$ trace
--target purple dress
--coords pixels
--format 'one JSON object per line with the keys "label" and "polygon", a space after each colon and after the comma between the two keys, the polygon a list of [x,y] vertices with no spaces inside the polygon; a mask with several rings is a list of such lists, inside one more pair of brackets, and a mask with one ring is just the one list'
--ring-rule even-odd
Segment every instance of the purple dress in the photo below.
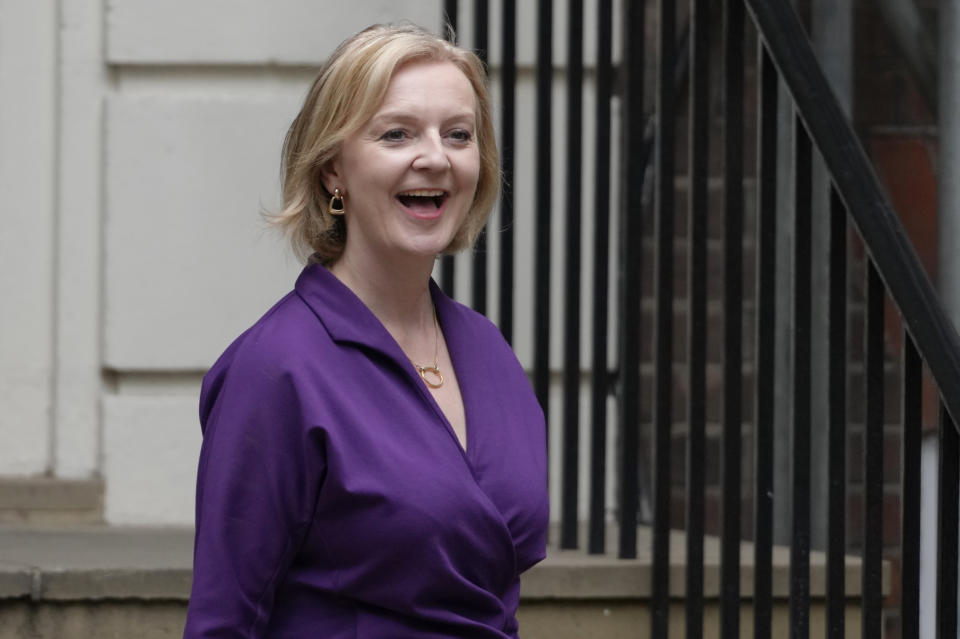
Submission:
{"label": "purple dress", "polygon": [[184,637],[334,639],[516,638],[520,574],[544,557],[548,510],[544,419],[524,371],[496,327],[480,315],[448,298],[431,281],[431,292],[461,388],[467,424],[466,452],[433,398],[394,339],[358,297],[321,265],[306,266],[292,291],[227,349],[203,380],[199,413],[204,434],[198,471],[194,578]]}

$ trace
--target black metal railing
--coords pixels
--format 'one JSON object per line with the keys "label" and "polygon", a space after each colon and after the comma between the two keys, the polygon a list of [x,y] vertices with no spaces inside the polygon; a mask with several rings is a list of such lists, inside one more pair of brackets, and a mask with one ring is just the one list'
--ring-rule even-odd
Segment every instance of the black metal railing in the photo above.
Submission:
{"label": "black metal railing", "polygon": [[[938,636],[957,637],[957,426],[960,409],[960,342],[897,218],[878,183],[867,158],[822,73],[795,14],[787,2],[746,0],[745,4],[761,38],[761,55],[770,61],[789,90],[797,116],[795,128],[797,198],[809,198],[810,186],[799,178],[810,169],[805,147],[814,146],[826,165],[832,184],[831,280],[830,311],[836,326],[830,333],[831,382],[839,387],[830,395],[831,439],[828,575],[833,601],[843,590],[842,525],[845,484],[841,437],[835,432],[846,427],[842,386],[844,362],[842,326],[847,293],[840,287],[846,276],[847,228],[857,232],[866,251],[865,331],[864,518],[862,605],[863,637],[882,637],[882,515],[883,503],[885,302],[893,302],[903,324],[903,343],[900,435],[904,454],[901,468],[902,536],[901,619],[903,636],[914,637],[919,634],[919,563],[915,555],[919,546],[921,384],[922,364],[926,365],[937,387],[940,409],[940,488],[938,586]],[[791,625],[798,636],[807,636],[808,574],[791,585]],[[828,608],[828,637],[843,637],[842,612],[836,602]],[[793,548],[804,546],[808,541],[794,521]],[[803,218],[798,205],[796,243],[802,243]],[[794,506],[803,497],[804,481],[795,482]],[[796,350],[810,351],[809,337]]]}
{"label": "black metal railing", "polygon": [[[474,2],[472,45],[482,50],[500,97],[499,122],[505,181],[497,225],[473,254],[470,301],[483,311],[493,299],[503,333],[513,341],[516,321],[530,321],[532,383],[550,421],[551,456],[559,470],[553,509],[559,512],[559,547],[580,548],[580,520],[588,520],[587,550],[604,554],[608,525],[618,529],[617,556],[636,558],[639,523],[652,529],[651,635],[667,636],[670,533],[676,527],[686,529],[686,634],[697,638],[703,633],[705,535],[720,535],[720,636],[740,635],[742,540],[753,538],[753,634],[758,638],[772,636],[774,543],[790,544],[790,634],[844,637],[847,554],[862,553],[862,636],[881,637],[883,595],[884,436],[893,420],[900,445],[900,609],[902,637],[917,637],[919,624],[920,440],[922,423],[939,419],[938,636],[957,637],[958,505],[960,501],[960,343],[813,54],[802,24],[787,0],[656,0],[654,13],[642,2],[625,2],[620,20],[614,20],[610,0],[569,0],[555,17],[553,1],[539,0],[535,24],[518,25],[516,2],[499,3],[499,50],[490,50],[490,2]],[[810,628],[812,519],[826,521],[826,629]],[[789,490],[777,493],[789,506],[789,540],[774,540],[775,448],[790,450]],[[862,542],[850,544],[848,470],[858,464],[863,486]],[[824,504],[812,502],[812,442],[819,436],[826,440],[827,497]],[[814,299],[826,298],[825,366],[814,360]],[[790,393],[790,441],[774,441],[778,387]],[[533,208],[516,216],[535,220],[532,238],[514,236],[514,198],[528,191]],[[787,381],[778,379],[776,326],[789,326],[791,361]],[[533,289],[519,291],[514,282],[517,254],[533,253]],[[513,184],[518,147],[531,147],[533,184]],[[825,428],[814,423],[813,380],[826,374]],[[554,68],[554,18],[566,19],[564,74]],[[584,10],[596,11],[595,56],[584,62]],[[811,273],[816,253],[828,255],[829,290],[816,290]],[[567,93],[563,126],[553,126],[553,96],[558,80]],[[937,416],[924,415],[924,371],[936,386]],[[862,458],[854,461],[849,443],[856,410],[863,434]],[[813,222],[818,201],[827,201],[827,233],[814,233]],[[534,59],[518,62],[518,34],[530,33]],[[706,516],[711,480],[720,486],[719,517]],[[814,168],[821,161],[829,177],[826,195],[815,190]],[[554,141],[564,152],[564,178],[553,179]],[[887,379],[896,343],[902,344],[896,388]],[[517,134],[517,110],[531,108],[534,126]],[[516,104],[520,75],[531,87],[532,104]],[[863,310],[862,355],[849,346],[862,335],[850,318]],[[898,395],[900,416],[884,414],[885,394]],[[454,261],[443,262],[442,285],[452,293]],[[551,361],[551,337],[562,334],[562,361]],[[496,254],[499,279],[487,281],[488,250]],[[457,27],[457,1],[445,1],[446,20]],[[581,210],[586,177],[593,184],[590,208]],[[584,113],[583,90],[588,85],[594,100],[593,114]],[[581,425],[580,397],[590,395],[587,425]],[[789,238],[790,267],[777,254],[784,237]],[[786,281],[792,311],[777,309]],[[562,315],[551,314],[551,294],[560,292]],[[554,223],[563,223],[562,246],[552,244]],[[723,381],[719,400],[710,395],[713,376]],[[529,302],[529,315],[519,317],[515,299]],[[622,51],[613,51],[614,24],[619,26]],[[648,101],[643,88],[651,72],[655,91]],[[863,387],[852,386],[854,369],[862,369]],[[607,414],[610,394],[616,397],[615,420]],[[863,262],[863,284],[850,274]],[[588,340],[581,340],[584,324],[593,326]],[[752,441],[752,459],[744,457],[744,444]],[[617,269],[616,289],[609,286],[611,269]],[[581,432],[590,434],[583,458]],[[616,362],[607,361],[612,339]],[[581,259],[589,244],[593,260]],[[640,466],[645,454],[653,470]]]}

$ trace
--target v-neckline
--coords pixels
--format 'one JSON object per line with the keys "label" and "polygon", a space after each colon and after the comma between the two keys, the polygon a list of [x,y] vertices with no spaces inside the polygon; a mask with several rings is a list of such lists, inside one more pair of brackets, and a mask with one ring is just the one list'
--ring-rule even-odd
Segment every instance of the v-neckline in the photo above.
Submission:
{"label": "v-neckline", "polygon": [[429,293],[436,308],[441,331],[446,324],[444,336],[453,369],[459,383],[466,433],[466,445],[461,444],[449,420],[394,337],[358,295],[324,266],[319,264],[311,264],[304,269],[297,281],[296,291],[309,304],[335,341],[352,343],[381,352],[402,369],[440,419],[443,426],[466,462],[471,472],[475,474],[471,457],[477,444],[472,426],[470,401],[472,393],[465,388],[469,385],[469,366],[463,365],[466,355],[460,347],[462,340],[457,332],[459,328],[452,316],[457,313],[456,302],[444,294],[432,278],[428,282]]}
{"label": "v-neckline", "polygon": [[429,285],[432,302],[436,311],[439,328],[444,340],[459,390],[461,403],[463,408],[465,440],[462,444],[453,426],[449,419],[430,390],[422,380],[418,380],[423,390],[426,394],[467,462],[472,472],[473,466],[470,456],[475,444],[464,375],[463,374],[468,367],[461,367],[460,355],[454,328],[451,328],[455,322],[449,322],[451,300],[445,296],[431,277]]}

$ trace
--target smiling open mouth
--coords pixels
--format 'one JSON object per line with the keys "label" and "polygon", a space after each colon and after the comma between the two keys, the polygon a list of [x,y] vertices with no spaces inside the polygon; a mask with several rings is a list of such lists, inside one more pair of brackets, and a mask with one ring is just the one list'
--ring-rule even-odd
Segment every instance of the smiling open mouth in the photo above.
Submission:
{"label": "smiling open mouth", "polygon": [[440,190],[413,190],[403,192],[397,195],[397,199],[406,207],[414,211],[421,212],[434,212],[440,209],[447,196],[447,192]]}

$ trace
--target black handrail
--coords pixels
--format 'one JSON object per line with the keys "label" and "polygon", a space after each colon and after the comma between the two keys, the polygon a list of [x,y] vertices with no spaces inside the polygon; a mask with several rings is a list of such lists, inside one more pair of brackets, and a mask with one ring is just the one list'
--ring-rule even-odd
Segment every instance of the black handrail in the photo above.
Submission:
{"label": "black handrail", "polygon": [[941,399],[954,424],[960,423],[960,337],[941,306],[937,295],[872,169],[871,164],[835,97],[807,39],[801,23],[789,3],[764,0],[743,0],[781,76],[790,91],[798,113],[828,168],[838,192],[858,230],[891,298],[898,308],[922,358],[939,386]]}

